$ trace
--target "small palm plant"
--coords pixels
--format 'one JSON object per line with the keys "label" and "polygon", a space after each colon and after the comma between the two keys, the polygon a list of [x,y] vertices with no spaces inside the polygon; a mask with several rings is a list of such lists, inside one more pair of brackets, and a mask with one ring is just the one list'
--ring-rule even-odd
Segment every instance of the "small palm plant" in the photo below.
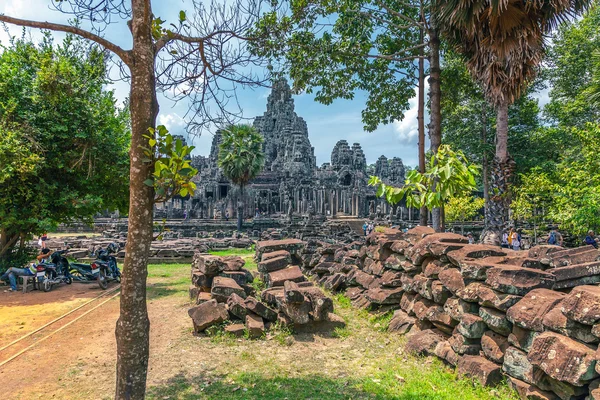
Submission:
{"label": "small palm plant", "polygon": [[262,171],[264,164],[264,155],[262,147],[263,141],[262,135],[252,126],[243,124],[232,125],[222,131],[222,140],[219,147],[218,164],[222,170],[224,175],[233,183],[240,187],[240,197],[237,206],[238,210],[237,215],[237,229],[239,234],[242,228],[244,187]]}

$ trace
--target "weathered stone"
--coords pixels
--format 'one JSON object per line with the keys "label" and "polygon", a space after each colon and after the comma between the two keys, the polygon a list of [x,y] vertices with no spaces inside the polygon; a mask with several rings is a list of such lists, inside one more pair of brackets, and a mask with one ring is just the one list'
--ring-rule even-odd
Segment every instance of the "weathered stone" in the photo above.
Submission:
{"label": "weathered stone", "polygon": [[375,279],[372,275],[370,275],[360,270],[356,269],[349,273],[346,280],[347,285],[354,285],[363,287],[364,289],[368,289]]}
{"label": "weathered stone", "polygon": [[342,273],[336,273],[324,279],[323,286],[324,288],[330,291],[335,292],[342,289],[344,286],[346,281],[346,277],[347,276]]}
{"label": "weathered stone", "polygon": [[249,312],[246,316],[246,327],[248,334],[249,338],[259,338],[263,336],[265,332],[265,328],[263,320],[260,316]]}
{"label": "weathered stone", "polygon": [[418,320],[427,320],[427,315],[430,307],[436,306],[436,304],[429,300],[420,296],[417,298],[415,298],[415,302],[413,306],[413,311]]}
{"label": "weathered stone", "polygon": [[308,323],[310,319],[309,315],[312,310],[312,306],[309,299],[306,298],[303,303],[284,303],[280,305],[280,309],[293,323],[298,324],[304,324]]}
{"label": "weathered stone", "polygon": [[457,321],[461,320],[463,315],[469,313],[478,313],[479,306],[475,303],[470,303],[458,298],[449,298],[444,305],[444,311],[453,319]]}
{"label": "weathered stone", "polygon": [[385,261],[392,253],[391,249],[388,247],[384,247],[376,245],[371,246],[367,247],[367,255],[368,257],[378,261]]}
{"label": "weathered stone", "polygon": [[595,369],[596,363],[595,353],[593,349],[585,345],[567,337],[553,332],[543,332],[537,336],[534,340],[527,357],[530,362],[543,370],[550,377],[560,381],[564,381],[577,386],[581,386],[598,376],[598,374]]}
{"label": "weathered stone", "polygon": [[455,367],[458,363],[460,357],[453,349],[448,341],[440,341],[436,346],[433,352],[436,356],[444,360]]}
{"label": "weathered stone", "polygon": [[433,301],[433,296],[431,288],[431,284],[434,279],[428,278],[418,273],[413,279],[413,289],[423,297]]}
{"label": "weathered stone", "polygon": [[440,281],[436,280],[431,283],[431,292],[434,300],[437,304],[444,305],[448,299],[453,295]]}
{"label": "weathered stone", "polygon": [[589,277],[596,276],[600,275],[600,262],[596,261],[586,263],[573,265],[557,268],[552,269],[552,272],[557,282],[572,280],[579,278]]}
{"label": "weathered stone", "polygon": [[600,322],[600,286],[581,286],[573,289],[561,304],[563,313],[572,320],[579,322],[583,324],[592,325]]}
{"label": "weathered stone", "polygon": [[403,288],[373,288],[366,291],[365,296],[367,299],[374,303],[382,305],[391,304],[399,304],[403,293]]}
{"label": "weathered stone", "polygon": [[226,264],[221,257],[217,256],[209,255],[204,255],[199,253],[195,253],[192,265],[192,270],[196,270],[208,276],[213,276],[217,275],[225,269]]}
{"label": "weathered stone", "polygon": [[231,294],[227,300],[227,308],[230,314],[239,319],[244,320],[247,314],[247,308],[245,304],[244,299],[235,293]]}
{"label": "weathered stone", "polygon": [[[447,254],[450,251],[459,249],[469,242],[466,237],[452,233],[434,233],[424,238],[415,244],[410,253],[411,260],[416,265],[421,265],[424,259],[432,255],[439,256]],[[409,254],[406,250],[404,254]]]}
{"label": "weathered stone", "polygon": [[535,386],[512,377],[508,377],[509,379],[507,380],[510,387],[517,392],[520,398],[524,400],[560,400],[560,397],[551,392],[543,391]]}
{"label": "weathered stone", "polygon": [[277,320],[277,313],[253,297],[249,297],[245,299],[244,304],[248,311],[252,312],[268,321],[272,321],[273,322]]}
{"label": "weathered stone", "polygon": [[383,263],[383,266],[388,269],[395,270],[402,270],[401,262],[406,261],[404,257],[398,254],[392,253],[391,255],[387,257]]}
{"label": "weathered stone", "polygon": [[351,287],[346,290],[345,294],[350,300],[354,300],[356,297],[364,292],[364,289],[360,287]]}
{"label": "weathered stone", "polygon": [[192,274],[192,284],[197,287],[199,288],[206,289],[210,289],[212,285],[213,277],[205,274],[199,271],[194,271]]}
{"label": "weathered stone", "polygon": [[304,295],[301,290],[297,283],[292,281],[284,281],[284,291],[285,301],[291,303],[301,303],[305,301]]}
{"label": "weathered stone", "polygon": [[410,336],[405,346],[405,350],[410,353],[414,354],[423,355],[432,354],[438,343],[447,339],[446,335],[439,331],[434,329],[429,329],[421,331]]}
{"label": "weathered stone", "polygon": [[457,331],[466,337],[470,339],[474,339],[481,338],[484,332],[488,329],[486,324],[480,316],[472,314],[464,314],[460,322],[457,327]]}
{"label": "weathered stone", "polygon": [[275,287],[273,288],[267,288],[261,292],[261,300],[269,305],[273,307],[277,307],[281,304],[285,302],[284,289],[283,287]]}
{"label": "weathered stone", "polygon": [[460,375],[464,375],[477,380],[484,386],[494,386],[501,382],[502,378],[502,374],[500,366],[480,356],[463,356],[459,361],[457,370]]}
{"label": "weathered stone", "polygon": [[481,345],[482,351],[485,357],[496,363],[502,364],[504,360],[506,349],[510,346],[506,337],[498,334],[490,330],[485,332],[481,339]]}
{"label": "weathered stone", "polygon": [[534,289],[541,288],[551,288],[554,284],[554,276],[550,273],[535,269],[510,266],[495,266],[487,271],[487,276],[486,283],[492,288],[501,292],[511,294],[523,296]]}
{"label": "weathered stone", "polygon": [[461,261],[468,259],[480,259],[488,257],[495,257],[506,256],[508,253],[499,247],[495,246],[480,244],[474,244],[465,246],[460,249],[452,251],[447,254],[449,261],[457,267],[461,267]]}
{"label": "weathered stone", "polygon": [[279,250],[287,250],[291,254],[296,254],[303,248],[305,244],[303,241],[296,239],[285,239],[283,240],[259,241],[256,244],[256,250],[257,254],[262,254],[272,252]]}
{"label": "weathered stone", "polygon": [[306,280],[302,272],[298,266],[292,266],[287,268],[269,273],[266,276],[266,284],[271,287],[278,286],[283,286],[285,281],[289,280],[295,282],[302,282]]}
{"label": "weathered stone", "polygon": [[508,336],[508,340],[510,344],[526,352],[528,352],[534,340],[540,333],[538,332],[522,328],[516,325],[513,325],[513,329],[510,335]]}
{"label": "weathered stone", "polygon": [[415,318],[410,316],[405,312],[401,310],[396,310],[393,315],[388,326],[388,332],[395,332],[401,334],[405,334],[411,329],[415,322]]}
{"label": "weathered stone", "polygon": [[395,240],[392,244],[390,248],[392,251],[401,255],[404,254],[405,249],[409,248],[411,246],[409,242],[399,239],[401,240]]}
{"label": "weathered stone", "polygon": [[287,258],[288,259],[288,263],[289,265],[292,261],[290,252],[286,250],[279,250],[271,252],[262,254],[262,257],[260,261],[266,261],[270,259],[281,257]]}
{"label": "weathered stone", "polygon": [[200,333],[209,327],[222,322],[228,319],[228,315],[225,304],[217,303],[216,299],[209,301],[191,308],[187,312],[192,319],[195,333]]}
{"label": "weathered stone", "polygon": [[476,294],[478,301],[481,306],[490,307],[506,312],[507,310],[519,301],[523,297],[514,295],[502,293],[494,290],[489,287],[485,285],[476,285]]}
{"label": "weathered stone", "polygon": [[310,313],[310,315],[314,321],[322,321],[326,320],[329,314],[333,313],[333,303],[332,299],[328,297],[324,294],[322,290],[317,287],[306,287],[301,289],[303,293],[309,300],[311,304],[312,310]]}
{"label": "weathered stone", "polygon": [[230,295],[234,293],[243,298],[247,296],[245,292],[234,280],[230,278],[222,277],[219,276],[214,278],[211,293],[212,298],[216,300],[221,303],[225,303]]}
{"label": "weathered stone", "polygon": [[467,302],[471,302],[475,303],[479,302],[479,295],[478,297],[479,288],[485,284],[478,282],[472,282],[456,292],[456,296]]}
{"label": "weathered stone", "polygon": [[414,279],[412,275],[408,273],[402,273],[401,279],[402,283],[402,287],[406,293],[407,292],[416,293],[416,291],[414,288]]}
{"label": "weathered stone", "polygon": [[413,310],[415,303],[420,297],[419,295],[405,292],[402,296],[400,303],[400,306],[403,311],[410,315],[414,314]]}
{"label": "weathered stone", "polygon": [[459,270],[455,268],[447,268],[439,273],[438,278],[447,289],[454,294],[459,290],[465,288],[465,282]]}
{"label": "weathered stone", "polygon": [[512,323],[507,319],[506,314],[500,311],[494,309],[482,307],[479,310],[479,315],[491,330],[504,336],[508,336],[512,330]]}
{"label": "weathered stone", "polygon": [[564,248],[560,246],[554,245],[540,245],[532,247],[528,250],[528,257],[533,258],[543,258],[547,255],[560,251],[564,250]]}
{"label": "weathered stone", "polygon": [[189,294],[190,300],[196,300],[197,296],[198,298],[198,293],[200,292],[200,288],[194,285],[191,285],[189,288]]}
{"label": "weathered stone", "polygon": [[566,296],[562,293],[546,289],[534,289],[526,295],[518,302],[507,311],[507,316],[508,320],[520,327],[540,332],[544,330],[543,323],[544,316],[558,303]]}
{"label": "weathered stone", "polygon": [[582,246],[577,248],[565,249],[549,254],[540,260],[542,264],[557,268],[578,264],[588,263],[597,260],[599,255],[598,250],[591,246]]}
{"label": "weathered stone", "polygon": [[448,342],[452,348],[457,354],[462,355],[478,355],[481,350],[481,344],[480,340],[467,338],[460,334],[461,333],[455,332],[448,340]]}
{"label": "weathered stone", "polygon": [[543,375],[543,371],[532,364],[528,359],[526,353],[512,346],[507,348],[504,354],[504,359],[502,368],[504,372],[513,377],[531,384],[537,384]]}
{"label": "weathered stone", "polygon": [[244,324],[230,324],[225,327],[225,332],[232,335],[236,337],[240,337],[244,336],[244,335],[246,328]]}
{"label": "weathered stone", "polygon": [[239,286],[244,285],[248,283],[248,276],[252,277],[251,273],[249,274],[248,274],[244,271],[224,271],[219,274],[219,276],[220,276],[233,279]]}
{"label": "weathered stone", "polygon": [[389,270],[385,271],[381,277],[381,282],[382,286],[387,287],[401,287],[402,283],[401,279],[402,273]]}
{"label": "weathered stone", "polygon": [[592,327],[588,325],[584,325],[569,319],[562,312],[562,302],[558,303],[549,311],[545,315],[542,322],[545,328],[586,343],[595,343],[600,340],[592,333]]}
{"label": "weathered stone", "polygon": [[226,257],[222,257],[222,259],[225,263],[224,271],[239,271],[244,267],[245,263],[244,259],[238,256],[224,256]]}
{"label": "weathered stone", "polygon": [[588,392],[587,386],[575,386],[569,383],[557,380],[550,377],[546,375],[544,375],[538,385],[542,390],[551,391],[557,395],[561,400],[567,400],[582,399]]}
{"label": "weathered stone", "polygon": [[445,313],[443,307],[438,305],[436,305],[429,308],[427,312],[426,317],[429,321],[441,331],[447,334],[452,334],[454,326],[456,326],[458,322],[452,319],[449,315]]}
{"label": "weathered stone", "polygon": [[438,278],[439,273],[447,267],[449,263],[444,263],[437,259],[433,258],[428,258],[423,261],[422,267],[423,275],[429,278]]}
{"label": "weathered stone", "polygon": [[211,300],[212,298],[210,292],[199,292],[197,297],[196,300],[196,304],[198,304],[198,305]]}
{"label": "weathered stone", "polygon": [[279,257],[271,258],[264,261],[258,262],[258,271],[264,274],[280,270],[286,268],[289,264],[289,259],[283,255]]}

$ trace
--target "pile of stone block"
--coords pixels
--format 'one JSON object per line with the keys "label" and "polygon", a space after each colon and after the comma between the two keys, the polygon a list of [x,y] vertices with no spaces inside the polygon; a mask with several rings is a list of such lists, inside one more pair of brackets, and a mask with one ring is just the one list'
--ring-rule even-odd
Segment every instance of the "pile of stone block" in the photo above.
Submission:
{"label": "pile of stone block", "polygon": [[410,352],[436,355],[457,368],[459,373],[478,379],[483,385],[493,385],[506,377],[522,398],[533,399],[600,399],[600,370],[598,344],[600,340],[600,287],[593,284],[600,282],[600,253],[591,246],[569,249],[546,245],[534,247],[528,251],[514,251],[486,245],[470,245],[465,237],[451,233],[435,233],[431,228],[417,227],[405,233],[390,229],[371,234],[360,250],[350,246],[309,243],[301,254],[305,273],[317,276],[320,282],[332,290],[344,290],[354,306],[379,311],[395,310],[388,329],[409,335],[406,347]]}
{"label": "pile of stone block", "polygon": [[251,272],[244,268],[244,260],[234,256],[222,257],[200,253],[196,253],[192,265],[192,285],[190,289],[190,297],[196,301],[196,306],[189,309],[188,313],[192,319],[195,333],[199,333],[214,325],[230,321],[225,327],[225,331],[241,337],[246,331],[249,337],[254,338],[260,337],[275,323],[291,327],[296,332],[315,332],[328,331],[345,325],[344,321],[333,313],[333,301],[324,292],[306,279],[298,265],[292,265],[305,244],[299,240],[259,241],[256,247],[259,275],[267,287],[259,296],[255,296],[255,291],[250,284],[255,278]]}

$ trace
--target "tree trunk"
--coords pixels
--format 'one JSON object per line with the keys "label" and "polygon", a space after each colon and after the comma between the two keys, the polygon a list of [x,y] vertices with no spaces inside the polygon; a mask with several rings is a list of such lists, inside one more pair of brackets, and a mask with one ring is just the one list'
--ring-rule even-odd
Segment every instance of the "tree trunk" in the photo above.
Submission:
{"label": "tree trunk", "polygon": [[243,218],[244,192],[244,185],[240,185],[240,198],[237,205],[238,206],[237,215],[237,227],[238,235],[242,234],[241,233],[242,226],[243,222]]}
{"label": "tree trunk", "polygon": [[506,227],[509,206],[510,206],[508,189],[509,181],[514,169],[514,163],[509,157],[507,148],[508,134],[508,104],[506,102],[498,106],[497,111],[496,134],[496,151],[494,159],[492,163],[491,180],[492,195],[489,200],[487,225],[483,237],[483,242],[487,244],[493,244],[500,245],[501,239],[502,229]]}
{"label": "tree trunk", "polygon": [[482,171],[483,189],[484,201],[485,199],[484,208],[484,226],[487,226],[488,215],[489,195],[489,168],[488,164],[487,143],[487,107],[484,101],[482,111],[482,131],[481,136],[483,148],[482,163]]}
{"label": "tree trunk", "polygon": [[116,399],[143,399],[145,395],[149,348],[149,321],[146,302],[146,287],[148,254],[153,235],[153,219],[154,189],[143,182],[151,176],[153,164],[141,161],[145,158],[142,147],[149,145],[143,135],[148,133],[148,128],[155,126],[158,109],[156,96],[154,63],[155,57],[151,34],[152,13],[149,0],[132,0],[132,18],[130,27],[133,39],[131,70],[130,106],[131,120],[130,179],[130,200],[128,234],[121,286],[120,315],[116,325],[117,357],[117,366]]}
{"label": "tree trunk", "polygon": [[[431,28],[429,31],[429,36],[431,53],[430,58],[430,75],[429,79],[430,91],[430,115],[429,134],[431,145],[432,154],[436,154],[441,144],[441,90],[440,86],[441,82],[440,77],[440,42],[438,29],[435,25],[435,18],[431,18]],[[435,231],[438,232],[442,231],[441,217],[441,210],[438,208],[433,208],[432,213],[432,224]]]}
{"label": "tree trunk", "polygon": [[[418,122],[418,149],[419,171],[424,174],[425,172],[425,131],[424,116],[425,100],[424,102],[425,94],[425,82],[424,59],[423,60],[424,50],[422,47],[419,52],[420,57],[418,64],[418,114],[417,118]],[[427,226],[428,218],[428,212],[427,207],[423,206],[420,210],[420,226]],[[423,43],[424,39],[424,35],[423,28],[420,29],[420,43]]]}

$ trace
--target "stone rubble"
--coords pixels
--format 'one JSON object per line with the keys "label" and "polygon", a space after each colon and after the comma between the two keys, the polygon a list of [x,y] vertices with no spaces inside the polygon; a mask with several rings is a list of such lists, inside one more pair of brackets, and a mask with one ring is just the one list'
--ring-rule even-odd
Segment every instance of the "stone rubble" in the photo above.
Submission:
{"label": "stone rubble", "polygon": [[456,367],[459,373],[476,379],[485,385],[495,385],[505,377],[522,399],[600,399],[600,349],[600,285],[600,253],[590,246],[570,249],[544,245],[520,252],[488,245],[468,244],[466,238],[452,233],[435,233],[431,228],[418,226],[405,233],[389,228],[379,229],[367,237],[364,244],[359,241],[341,245],[310,240],[295,256],[300,258],[302,272],[333,292],[345,292],[354,307],[379,313],[395,310],[388,329],[408,337],[405,349],[416,354],[435,355]]}
{"label": "stone rubble", "polygon": [[189,314],[192,319],[195,333],[200,333],[212,326],[231,321],[225,328],[226,332],[239,336],[246,334],[250,338],[260,338],[275,322],[290,327],[296,332],[316,333],[346,326],[344,320],[334,314],[333,301],[318,287],[311,282],[307,281],[299,266],[292,264],[301,262],[300,253],[305,250],[306,243],[295,239],[272,241],[259,241],[256,245],[256,257],[259,273],[267,287],[258,298],[251,284],[256,277],[244,267],[245,262],[242,258],[230,256],[222,257],[198,252],[194,256],[191,269],[192,284],[189,289],[190,297],[197,305],[189,309]]}

